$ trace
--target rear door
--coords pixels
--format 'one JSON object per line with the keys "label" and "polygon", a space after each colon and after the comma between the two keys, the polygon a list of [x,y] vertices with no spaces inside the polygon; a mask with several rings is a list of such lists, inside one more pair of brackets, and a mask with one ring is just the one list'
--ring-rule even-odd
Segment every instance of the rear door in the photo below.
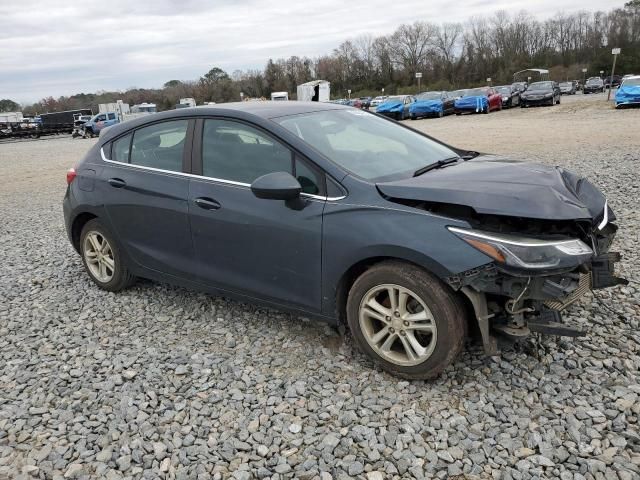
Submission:
{"label": "rear door", "polygon": [[[321,300],[321,250],[322,218],[325,202],[324,175],[310,163],[298,156],[287,146],[256,126],[229,119],[211,118],[198,121],[194,142],[194,173],[200,174],[201,178],[191,177],[189,191],[189,207],[195,255],[201,280],[217,287],[305,310],[319,311]],[[305,193],[300,202],[259,199],[250,191],[250,184],[259,176],[278,171],[293,173],[297,177]]]}
{"label": "rear door", "polygon": [[194,256],[188,214],[189,177],[184,174],[190,167],[190,158],[193,127],[187,119],[160,122],[139,128],[110,142],[103,150],[105,165],[99,186],[109,220],[130,258],[140,266],[171,275],[184,277],[192,274]]}

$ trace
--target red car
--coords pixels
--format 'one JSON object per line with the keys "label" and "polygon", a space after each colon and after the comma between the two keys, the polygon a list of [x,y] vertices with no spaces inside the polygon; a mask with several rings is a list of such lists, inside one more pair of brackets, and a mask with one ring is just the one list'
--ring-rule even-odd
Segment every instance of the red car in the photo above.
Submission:
{"label": "red car", "polygon": [[459,115],[466,112],[487,113],[491,111],[502,109],[502,97],[493,87],[479,87],[465,90],[463,96],[455,101],[455,113]]}

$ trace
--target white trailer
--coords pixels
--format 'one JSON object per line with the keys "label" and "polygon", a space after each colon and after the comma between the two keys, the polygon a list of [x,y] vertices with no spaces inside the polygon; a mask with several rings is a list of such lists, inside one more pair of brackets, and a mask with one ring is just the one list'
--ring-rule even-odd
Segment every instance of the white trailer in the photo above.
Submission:
{"label": "white trailer", "polygon": [[123,101],[119,99],[116,103],[99,104],[99,113],[110,113],[115,112],[117,115],[120,121],[124,121],[125,116],[131,113],[129,104],[121,102]]}
{"label": "white trailer", "polygon": [[2,112],[4,113],[0,113],[0,124],[19,123],[23,120],[23,116],[22,112]]}
{"label": "white trailer", "polygon": [[330,99],[330,82],[323,80],[315,80],[299,85],[297,88],[297,101],[309,101],[328,102]]}
{"label": "white trailer", "polygon": [[176,106],[176,108],[185,108],[194,107],[196,106],[196,102],[194,98],[181,98],[180,97],[179,102]]}

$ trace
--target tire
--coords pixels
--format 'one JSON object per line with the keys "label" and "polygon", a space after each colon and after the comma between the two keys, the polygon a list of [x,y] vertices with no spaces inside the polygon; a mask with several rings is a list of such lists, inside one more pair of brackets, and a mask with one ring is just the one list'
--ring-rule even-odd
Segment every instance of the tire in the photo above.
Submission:
{"label": "tire", "polygon": [[491,111],[489,106],[487,106],[487,108],[482,110],[482,113],[485,114],[489,114],[490,112]]}
{"label": "tire", "polygon": [[[462,350],[467,328],[464,306],[449,288],[434,276],[417,266],[395,261],[379,263],[363,273],[355,282],[350,290],[347,302],[347,320],[356,345],[378,365],[387,372],[406,379],[427,379],[436,377],[453,361]],[[387,287],[398,288],[398,293],[404,292],[410,300],[406,301],[404,309],[400,306],[394,315],[390,309],[388,317],[369,307],[364,309],[367,299],[375,299],[380,310],[387,310],[384,303],[391,307]],[[411,339],[417,340],[424,352],[420,354],[411,347],[413,358],[407,354],[404,345],[414,345]],[[417,318],[414,322],[418,329],[404,328],[409,322],[404,315],[419,315],[424,312],[424,318]],[[370,316],[368,312],[390,321],[389,325]],[[388,353],[380,353],[389,340]],[[376,335],[381,338],[374,349]],[[402,310],[406,310],[404,314],[398,314]]]}
{"label": "tire", "polygon": [[[115,238],[100,220],[96,218],[86,223],[82,230],[80,238],[80,249],[83,263],[90,278],[98,287],[111,292],[116,292],[124,289],[135,283],[135,277],[131,274],[124,258],[120,247]],[[111,258],[112,267],[106,265],[107,260],[101,261],[106,258]],[[101,262],[103,266],[105,275],[101,278]],[[88,259],[97,257],[95,263]],[[105,240],[109,250],[103,245]],[[95,254],[100,249],[100,256]],[[98,250],[98,246],[103,247]]]}
{"label": "tire", "polygon": [[457,116],[460,116],[461,114],[461,112],[455,112],[456,117]]}
{"label": "tire", "polygon": [[440,110],[437,115],[438,118],[443,118],[444,116],[444,111],[442,110]]}
{"label": "tire", "polygon": [[412,114],[410,118],[412,119],[410,120],[416,120],[417,118],[417,116],[413,114]]}

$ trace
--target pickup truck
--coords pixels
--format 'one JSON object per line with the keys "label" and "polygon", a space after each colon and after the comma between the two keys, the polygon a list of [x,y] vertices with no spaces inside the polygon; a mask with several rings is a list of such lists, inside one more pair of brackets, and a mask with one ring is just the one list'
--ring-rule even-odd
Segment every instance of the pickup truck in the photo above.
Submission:
{"label": "pickup truck", "polygon": [[84,130],[86,135],[91,136],[98,135],[103,128],[111,126],[116,124],[120,122],[116,113],[114,112],[106,112],[97,114],[84,124]]}

